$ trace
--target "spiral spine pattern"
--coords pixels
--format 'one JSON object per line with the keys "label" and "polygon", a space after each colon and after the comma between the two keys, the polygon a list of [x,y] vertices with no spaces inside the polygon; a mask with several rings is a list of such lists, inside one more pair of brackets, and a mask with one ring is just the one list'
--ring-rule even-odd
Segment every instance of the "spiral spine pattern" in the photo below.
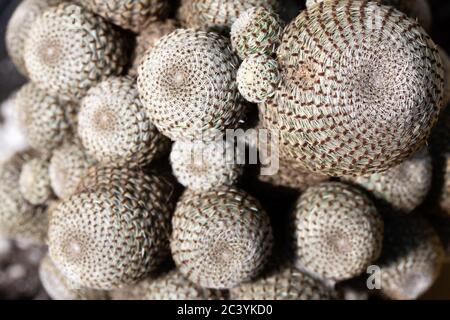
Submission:
{"label": "spiral spine pattern", "polygon": [[372,202],[362,193],[348,185],[337,182],[325,182],[315,186],[311,187],[304,192],[299,199],[293,212],[292,224],[293,230],[293,260],[297,269],[306,271],[319,278],[335,281],[345,280],[356,276],[361,273],[378,258],[381,252],[383,235],[383,222]]}
{"label": "spiral spine pattern", "polygon": [[185,191],[177,207],[172,221],[173,227],[171,242],[172,255],[179,271],[191,281],[201,287],[221,289],[231,288],[254,277],[264,266],[271,252],[273,236],[269,218],[256,200],[239,189],[227,187],[222,187],[204,192]]}
{"label": "spiral spine pattern", "polygon": [[25,53],[24,60],[31,80],[39,87],[54,95],[58,95],[70,100],[76,100],[83,96],[89,88],[107,77],[121,74],[128,61],[128,43],[121,32],[102,18],[79,6],[69,3],[64,3],[58,6],[49,9],[32,24],[30,35],[25,42]]}
{"label": "spiral spine pattern", "polygon": [[337,0],[324,2],[306,9],[286,27],[277,54],[277,59],[283,81],[273,97],[267,100],[261,111],[263,126],[280,134],[280,158],[294,161],[309,171],[336,176],[362,175],[386,170],[402,162],[423,146],[437,120],[443,98],[443,68],[436,46],[423,29],[414,21],[395,9],[372,2],[362,1]]}
{"label": "spiral spine pattern", "polygon": [[173,187],[168,180],[153,173],[146,174],[141,170],[107,167],[97,167],[92,169],[79,185],[75,193],[57,205],[52,212],[49,228],[49,253],[57,268],[71,281],[82,286],[107,290],[122,287],[136,283],[148,276],[169,254],[170,221],[173,207],[172,201]]}

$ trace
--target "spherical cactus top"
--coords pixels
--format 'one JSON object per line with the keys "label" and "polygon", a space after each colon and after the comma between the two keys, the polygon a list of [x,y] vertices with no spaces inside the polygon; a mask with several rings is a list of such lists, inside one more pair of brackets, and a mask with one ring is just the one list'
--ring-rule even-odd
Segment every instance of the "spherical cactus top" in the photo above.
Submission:
{"label": "spherical cactus top", "polygon": [[385,236],[383,248],[383,253],[377,265],[381,267],[381,289],[384,294],[393,299],[416,299],[428,290],[434,282],[439,274],[443,262],[444,254],[444,250],[437,234],[430,224],[423,218],[416,216],[407,216],[405,217],[392,217],[387,220],[385,226]]}
{"label": "spherical cactus top", "polygon": [[268,99],[261,111],[263,125],[271,130],[278,131],[280,138],[280,157],[297,162],[307,170],[335,176],[360,175],[383,171],[400,163],[422,147],[436,121],[443,98],[443,70],[437,48],[425,31],[413,20],[396,10],[373,2],[361,1],[338,0],[323,2],[303,11],[285,30],[277,55],[282,81],[273,98]]}
{"label": "spherical cactus top", "polygon": [[191,28],[200,28],[205,30],[209,28],[213,28],[221,30],[230,28],[235,20],[246,10],[253,7],[264,7],[268,9],[274,9],[278,0],[181,0],[181,6],[178,12],[179,19],[183,22],[184,26]]}
{"label": "spherical cactus top", "polygon": [[47,254],[41,261],[39,269],[39,277],[44,288],[51,298],[55,300],[103,300],[108,298],[107,292],[96,290],[81,287],[71,282],[59,271],[51,260]]}
{"label": "spherical cactus top", "polygon": [[19,90],[16,96],[15,100],[20,128],[23,131],[29,146],[44,153],[47,153],[60,145],[62,142],[70,137],[75,124],[76,112],[77,107],[74,103],[62,101],[55,96],[51,96],[32,83],[28,83]]}
{"label": "spherical cactus top", "polygon": [[116,25],[137,33],[141,31],[148,23],[165,17],[169,10],[170,1],[166,0],[92,0],[88,1],[82,0],[76,0],[76,2],[84,6],[93,12],[101,16]]}
{"label": "spherical cactus top", "polygon": [[207,142],[197,141],[178,141],[173,144],[170,158],[174,174],[180,183],[186,187],[195,190],[205,190],[210,189],[216,186],[226,185],[230,186],[234,184],[243,172],[243,161],[235,149],[233,144],[220,141]]}
{"label": "spherical cactus top", "polygon": [[288,265],[284,264],[266,272],[263,276],[251,282],[245,283],[230,290],[230,298],[234,300],[328,300],[336,298],[336,292],[322,283],[306,274],[299,271]]}
{"label": "spherical cactus top", "polygon": [[40,157],[31,160],[23,164],[19,180],[19,189],[25,199],[34,205],[44,205],[53,195],[50,183],[49,170],[49,161],[45,158]]}
{"label": "spherical cactus top", "polygon": [[5,37],[6,46],[9,56],[15,65],[22,74],[27,75],[24,59],[24,44],[33,23],[43,12],[51,6],[56,5],[66,0],[24,0],[19,5],[14,12],[9,21],[8,24]]}
{"label": "spherical cactus top", "polygon": [[40,244],[44,243],[47,231],[48,218],[46,208],[43,206],[36,207],[29,203],[21,194],[19,185],[20,175],[24,163],[34,158],[36,154],[30,151],[25,151],[14,155],[9,159],[0,165],[0,204],[0,235],[21,238]]}
{"label": "spherical cactus top", "polygon": [[173,227],[171,246],[173,258],[179,269],[189,280],[200,286],[208,288],[231,288],[254,277],[262,268],[270,255],[272,246],[272,231],[269,218],[256,200],[241,190],[227,187],[222,187],[201,193],[190,190],[186,191],[179,202],[172,221]]}
{"label": "spherical cactus top", "polygon": [[35,21],[30,30],[30,35],[25,42],[25,63],[30,77],[40,88],[45,89],[50,93],[73,99],[82,96],[92,85],[109,76],[119,74],[123,71],[124,65],[128,62],[125,40],[118,30],[113,27],[100,17],[77,5],[67,3],[49,9]]}
{"label": "spherical cactus top", "polygon": [[169,252],[170,223],[172,208],[171,198],[172,187],[166,180],[154,174],[145,175],[142,171],[114,168],[96,168],[87,175],[79,186],[76,193],[56,206],[52,212],[49,228],[49,253],[56,266],[70,280],[80,285],[98,289],[113,289],[138,282],[159,265]]}
{"label": "spherical cactus top", "polygon": [[345,184],[336,182],[325,182],[308,189],[302,195],[297,203],[293,213],[294,243],[294,262],[298,269],[305,270],[318,277],[337,281],[351,278],[360,274],[377,259],[381,251],[383,235],[383,222],[375,207],[365,195],[357,190]]}
{"label": "spherical cactus top", "polygon": [[265,9],[264,7],[253,7],[240,14],[238,19],[234,22],[231,28],[231,40],[232,46],[242,60],[255,53],[263,53],[271,56],[276,50],[281,41],[281,34],[283,30],[282,23],[277,14]]}
{"label": "spherical cactus top", "polygon": [[89,167],[95,163],[93,159],[87,155],[84,149],[79,144],[73,143],[66,143],[54,151],[51,158],[49,168],[49,174],[51,186],[55,194],[60,198],[66,198],[75,192],[78,185],[82,179],[87,173]]}
{"label": "spherical cactus top", "polygon": [[113,298],[119,300],[216,300],[225,298],[225,292],[218,290],[201,288],[188,281],[180,272],[175,270],[162,274],[157,277],[150,277],[142,281],[133,287],[113,293]]}
{"label": "spherical cactus top", "polygon": [[239,101],[239,95],[236,83],[236,76],[238,60],[231,51],[226,40],[217,34],[187,29],[180,29],[160,39],[154,49],[149,52],[143,60],[139,70],[138,81],[138,87],[141,99],[152,121],[163,134],[174,140],[210,138],[216,136],[218,131],[236,127],[244,111],[243,105]]}
{"label": "spherical cactus top", "polygon": [[281,78],[277,62],[269,56],[262,54],[254,54],[249,56],[243,61],[238,70],[237,77],[238,88],[243,97],[250,102],[259,103],[264,102],[268,97],[273,96],[281,80]]}
{"label": "spherical cactus top", "polygon": [[432,160],[427,150],[423,149],[412,157],[401,164],[392,168],[385,172],[372,174],[368,176],[353,177],[352,181],[361,186],[375,196],[376,199],[380,201],[380,205],[390,211],[393,210],[399,213],[409,213],[421,204],[425,199],[430,189],[431,185],[433,172],[432,167]]}
{"label": "spherical cactus top", "polygon": [[87,152],[98,161],[105,164],[131,165],[135,164],[140,165],[147,164],[169,148],[169,140],[158,132],[155,126],[151,123],[144,110],[134,83],[131,79],[123,77],[111,77],[89,90],[86,96],[82,99],[79,115],[78,133]]}
{"label": "spherical cactus top", "polygon": [[158,40],[164,36],[174,31],[178,28],[178,23],[176,20],[168,19],[164,21],[156,21],[148,25],[136,38],[136,45],[133,54],[133,59],[131,68],[128,72],[128,76],[137,77],[138,68],[146,54],[148,52],[154,48]]}

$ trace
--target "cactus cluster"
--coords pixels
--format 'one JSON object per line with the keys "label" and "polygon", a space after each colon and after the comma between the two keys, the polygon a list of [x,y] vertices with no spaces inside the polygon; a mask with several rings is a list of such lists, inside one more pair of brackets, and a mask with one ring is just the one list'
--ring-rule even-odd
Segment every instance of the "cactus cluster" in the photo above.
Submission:
{"label": "cactus cluster", "polygon": [[[292,21],[282,20],[282,3],[275,0],[91,0],[24,0],[11,18],[6,41],[12,61],[29,80],[11,99],[29,147],[0,164],[0,235],[34,241],[49,248],[38,272],[43,285],[52,299],[96,299],[181,300],[204,299],[284,300],[337,299],[350,296],[340,289],[364,278],[370,266],[381,269],[381,290],[369,291],[391,299],[417,299],[433,285],[442,268],[449,232],[430,223],[437,213],[450,224],[450,118],[445,106],[450,101],[450,60],[428,34],[432,22],[427,1],[310,0]],[[269,174],[263,170],[274,159],[275,170]],[[258,135],[247,135],[246,130],[254,130]]]}

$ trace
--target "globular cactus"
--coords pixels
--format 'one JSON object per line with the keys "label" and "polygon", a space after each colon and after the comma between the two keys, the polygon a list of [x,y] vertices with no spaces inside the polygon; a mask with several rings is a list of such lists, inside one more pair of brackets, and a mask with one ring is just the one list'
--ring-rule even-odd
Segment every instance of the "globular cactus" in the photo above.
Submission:
{"label": "globular cactus", "polygon": [[15,106],[17,110],[19,125],[25,136],[29,146],[44,153],[48,153],[70,138],[76,122],[76,112],[78,107],[75,103],[63,101],[56,96],[53,96],[40,89],[34,83],[27,83],[18,92],[15,98]]}
{"label": "globular cactus", "polygon": [[269,56],[264,54],[251,54],[243,61],[238,70],[237,77],[238,90],[246,100],[256,103],[260,103],[265,101],[270,97],[274,95],[281,80],[281,76],[279,71],[277,62]]}
{"label": "globular cactus", "polygon": [[164,36],[174,31],[178,28],[178,23],[176,20],[168,19],[164,21],[156,21],[150,24],[143,30],[139,34],[136,38],[136,45],[133,53],[132,64],[131,68],[128,72],[128,76],[137,77],[138,69],[141,63],[147,52],[148,52],[154,48],[158,40]]}
{"label": "globular cactus", "polygon": [[23,164],[37,156],[33,151],[26,151],[16,154],[0,165],[0,203],[2,203],[0,210],[0,235],[24,239],[40,244],[44,243],[47,234],[48,218],[46,206],[34,206],[23,197],[20,191],[19,180]]}
{"label": "globular cactus", "polygon": [[174,175],[183,186],[195,190],[207,190],[217,186],[226,185],[230,186],[236,183],[238,179],[243,173],[243,166],[244,160],[239,157],[238,149],[231,143],[220,140],[211,142],[195,141],[178,141],[173,144],[170,159]]}
{"label": "globular cactus", "polygon": [[87,1],[83,0],[75,0],[76,3],[84,6],[91,11],[101,16],[116,25],[137,33],[141,32],[149,23],[163,18],[167,16],[169,9],[169,5],[170,1],[164,0],[91,0]]}
{"label": "globular cactus", "polygon": [[173,188],[168,180],[152,173],[146,174],[140,170],[134,170],[117,168],[97,167],[90,171],[78,187],[76,193],[58,204],[52,211],[49,227],[49,253],[57,268],[70,280],[80,285],[96,289],[113,289],[136,283],[141,280],[156,268],[169,253],[170,220],[173,206],[171,199]]}
{"label": "globular cactus", "polygon": [[185,27],[192,28],[224,30],[229,29],[235,20],[246,10],[253,7],[263,7],[269,9],[276,9],[277,0],[182,0],[181,5],[178,11],[178,16]]}
{"label": "globular cactus", "polygon": [[408,216],[406,217],[392,217],[386,221],[385,228],[385,235],[383,248],[383,253],[376,265],[380,267],[380,271],[381,281],[380,286],[383,294],[392,299],[416,299],[428,290],[436,279],[440,272],[444,257],[444,250],[436,232],[426,220],[418,216]]}
{"label": "globular cactus", "polygon": [[216,189],[203,192],[197,192],[190,190],[185,191],[177,206],[172,222],[173,228],[171,243],[172,256],[180,272],[194,283],[202,287],[209,288],[223,289],[233,287],[256,276],[263,267],[271,253],[273,235],[269,219],[258,201],[239,189],[227,187],[221,187]]}
{"label": "globular cactus", "polygon": [[337,293],[331,288],[327,286],[319,280],[315,279],[308,275],[299,271],[287,264],[281,264],[281,265],[271,268],[260,277],[254,281],[242,284],[234,288],[230,289],[230,299],[237,300],[329,300],[337,298]]}
{"label": "globular cactus", "polygon": [[286,27],[282,37],[282,42],[277,52],[277,60],[283,81],[279,86],[273,97],[267,100],[261,111],[263,126],[280,134],[280,158],[296,162],[306,170],[336,176],[361,175],[383,171],[400,163],[422,147],[437,119],[443,101],[443,68],[436,46],[423,29],[413,20],[396,10],[374,2],[339,0],[324,2],[306,9]]}
{"label": "globular cactus", "polygon": [[218,133],[228,128],[235,129],[243,116],[244,106],[240,102],[236,82],[238,59],[231,51],[227,40],[214,33],[210,33],[188,29],[180,29],[160,39],[154,48],[144,58],[138,72],[138,88],[142,102],[151,120],[161,132],[173,140],[200,139],[211,139],[216,137]]}
{"label": "globular cactus", "polygon": [[239,15],[239,17],[232,25],[230,34],[232,47],[243,61],[246,58],[250,55],[258,53],[270,55],[275,54],[276,49],[281,42],[281,34],[283,30],[283,24],[277,14],[272,11],[267,10],[263,7],[252,7]]}
{"label": "globular cactus", "polygon": [[118,300],[213,300],[224,299],[226,296],[226,292],[218,290],[201,288],[188,281],[180,272],[173,270],[154,277],[150,277],[142,281],[136,285],[130,288],[123,289],[113,293],[113,299]]}
{"label": "globular cactus", "polygon": [[78,134],[87,152],[95,159],[103,164],[125,165],[129,166],[136,165],[146,165],[169,149],[169,140],[158,132],[147,116],[134,83],[130,78],[122,77],[111,77],[89,90],[87,94],[82,100],[79,115]]}
{"label": "globular cactus", "polygon": [[59,271],[51,260],[47,254],[41,261],[39,269],[39,277],[44,288],[51,298],[55,300],[103,300],[108,299],[108,294],[104,291],[90,289],[81,287],[71,282]]}
{"label": "globular cactus", "polygon": [[351,181],[369,191],[379,202],[380,208],[387,212],[410,213],[424,201],[431,187],[433,174],[431,157],[427,150],[423,149],[413,156],[401,164],[386,171],[381,173],[376,173],[366,176],[354,177]]}
{"label": "globular cactus", "polygon": [[352,187],[338,182],[325,182],[315,186],[311,187],[302,194],[295,207],[292,218],[293,236],[293,260],[298,270],[304,270],[320,278],[333,281],[345,280],[359,275],[378,258],[381,252],[383,236],[383,222],[374,205],[363,193]]}
{"label": "globular cactus", "polygon": [[53,194],[50,182],[49,171],[49,161],[44,156],[30,160],[23,164],[19,179],[19,189],[23,197],[29,202],[34,205],[45,205],[51,198]]}
{"label": "globular cactus", "polygon": [[126,40],[120,32],[102,18],[79,6],[68,3],[64,3],[56,7],[50,8],[34,22],[25,43],[25,53],[24,58],[29,77],[36,85],[52,94],[61,96],[68,99],[77,99],[84,95],[91,86],[110,76],[121,74],[128,62],[127,45]]}
{"label": "globular cactus", "polygon": [[33,22],[49,7],[57,5],[66,0],[23,0],[15,10],[8,23],[5,38],[6,46],[9,56],[17,68],[23,75],[27,75],[24,59],[24,51],[25,41],[29,34]]}
{"label": "globular cactus", "polygon": [[49,171],[50,182],[53,191],[58,197],[62,199],[66,198],[74,193],[78,185],[82,179],[88,172],[89,167],[96,163],[93,159],[86,154],[85,150],[81,147],[79,143],[67,142],[55,150],[54,151],[50,160]]}

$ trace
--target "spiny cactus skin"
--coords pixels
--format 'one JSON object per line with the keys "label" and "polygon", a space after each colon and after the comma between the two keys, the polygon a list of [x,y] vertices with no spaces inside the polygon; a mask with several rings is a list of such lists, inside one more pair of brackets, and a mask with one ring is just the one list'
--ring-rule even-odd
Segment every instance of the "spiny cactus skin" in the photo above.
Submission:
{"label": "spiny cactus skin", "polygon": [[362,175],[383,171],[400,163],[422,147],[437,119],[443,99],[443,69],[436,46],[422,28],[413,20],[396,10],[373,2],[342,0],[323,2],[304,11],[286,27],[277,55],[277,59],[283,81],[274,95],[261,109],[263,126],[280,133],[280,158],[295,161],[306,170],[334,176]]}
{"label": "spiny cactus skin", "polygon": [[53,195],[50,183],[49,170],[49,161],[45,158],[42,157],[33,159],[25,163],[22,167],[19,179],[19,188],[22,195],[27,201],[34,205],[44,205]]}
{"label": "spiny cactus skin", "polygon": [[120,32],[102,18],[77,5],[64,3],[56,7],[49,9],[35,21],[30,30],[31,35],[25,42],[25,54],[24,58],[30,79],[43,89],[52,94],[62,96],[68,99],[77,99],[84,95],[91,86],[110,76],[121,74],[125,66],[128,62],[126,41]]}
{"label": "spiny cactus skin", "polygon": [[158,132],[156,128],[150,121],[145,112],[135,85],[131,78],[121,77],[111,77],[89,90],[86,96],[82,99],[79,117],[78,133],[87,152],[98,161],[105,164],[124,165],[130,166],[135,165],[144,165],[150,163],[155,157],[159,156],[169,149],[169,140]]}
{"label": "spiny cactus skin", "polygon": [[272,55],[276,50],[281,41],[281,34],[283,30],[282,22],[281,21],[277,14],[262,7],[254,7],[244,11],[233,24],[230,32],[232,46],[242,60],[253,54],[258,53]]}
{"label": "spiny cactus skin", "polygon": [[444,97],[443,107],[449,106],[447,105],[450,104],[450,58],[446,52],[445,50],[440,47],[438,47],[441,59],[442,60],[445,72]]}
{"label": "spiny cactus skin", "polygon": [[225,291],[201,288],[188,281],[180,272],[174,270],[158,276],[159,277],[151,277],[142,281],[133,287],[128,289],[122,290],[114,294],[113,298],[117,300],[214,300],[225,299],[226,296]]}
{"label": "spiny cactus skin", "polygon": [[386,221],[385,228],[385,235],[382,255],[377,263],[381,269],[381,289],[384,294],[392,299],[416,299],[429,289],[439,275],[444,257],[444,250],[437,234],[430,224],[424,219],[418,216],[408,216],[404,217],[391,217]]}
{"label": "spiny cactus skin", "polygon": [[142,102],[151,120],[155,124],[159,131],[173,140],[181,140],[210,139],[227,128],[235,128],[243,116],[244,108],[240,101],[236,83],[236,73],[239,59],[232,53],[226,40],[217,34],[189,29],[180,29],[160,39],[155,47],[145,56],[140,67],[138,77],[138,88]]}
{"label": "spiny cactus skin", "polygon": [[108,298],[108,294],[104,291],[95,290],[87,288],[80,287],[72,283],[59,271],[51,260],[48,255],[42,259],[39,269],[39,276],[42,284],[46,291],[52,299],[57,300],[104,300]]}
{"label": "spiny cactus skin", "polygon": [[18,92],[15,99],[19,122],[22,131],[23,131],[29,146],[44,153],[48,153],[57,147],[72,135],[72,131],[76,120],[76,113],[77,105],[70,102],[64,102],[55,96],[50,95],[45,92],[32,83],[27,83]]}
{"label": "spiny cactus skin", "polygon": [[379,200],[381,207],[388,208],[398,213],[410,213],[424,201],[431,187],[433,171],[432,170],[432,160],[427,150],[423,149],[412,157],[401,164],[386,171],[381,173],[377,173],[367,176],[359,176],[350,180],[367,190]]}
{"label": "spiny cactus skin", "polygon": [[310,187],[329,180],[328,176],[301,171],[303,170],[297,168],[289,162],[280,162],[278,171],[273,175],[259,175],[259,180],[264,182],[269,183],[275,186],[286,187],[298,190],[302,192]]}
{"label": "spiny cactus skin", "polygon": [[318,277],[336,281],[348,279],[360,274],[379,257],[381,251],[383,235],[383,221],[371,201],[362,193],[348,185],[336,182],[325,182],[308,189],[302,195],[297,203],[293,213],[294,243],[294,263],[299,270],[305,270]]}
{"label": "spiny cactus skin", "polygon": [[184,26],[190,28],[199,28],[204,30],[212,28],[220,30],[230,28],[233,23],[239,16],[243,12],[252,7],[264,7],[267,9],[274,9],[278,0],[195,0],[181,0],[181,7],[179,8],[178,15]]}
{"label": "spiny cactus skin", "polygon": [[281,80],[281,78],[277,62],[269,56],[262,54],[253,54],[246,58],[242,63],[238,70],[237,77],[238,90],[246,100],[256,103],[264,102],[268,97],[273,96]]}
{"label": "spiny cactus skin", "polygon": [[142,31],[148,23],[166,17],[168,12],[170,1],[166,0],[88,0],[76,0],[75,2],[84,6],[91,11],[101,16],[116,25],[128,30],[138,33]]}
{"label": "spiny cactus skin", "polygon": [[0,235],[25,239],[40,244],[44,243],[47,233],[48,218],[47,211],[45,206],[34,206],[24,199],[20,192],[19,183],[20,174],[22,170],[23,164],[32,159],[37,155],[31,151],[25,151],[14,155],[0,166],[0,203],[2,204],[0,208]]}
{"label": "spiny cactus skin", "polygon": [[234,288],[230,289],[230,298],[234,300],[330,300],[337,297],[336,293],[321,282],[303,273],[288,265],[283,265],[274,268],[254,281],[242,284]]}
{"label": "spiny cactus skin", "polygon": [[376,0],[385,5],[392,6],[399,10],[403,12],[410,17],[417,19],[427,32],[430,32],[432,28],[432,14],[430,6],[427,0]]}
{"label": "spiny cactus skin", "polygon": [[170,222],[172,209],[171,197],[174,187],[163,178],[153,173],[147,175],[139,170],[97,167],[91,170],[78,187],[76,193],[53,208],[49,229],[49,254],[59,270],[72,281],[80,285],[96,289],[113,289],[136,283],[141,280],[156,268],[169,253]]}
{"label": "spiny cactus skin", "polygon": [[222,187],[204,192],[186,190],[178,204],[172,221],[173,229],[171,241],[172,256],[180,272],[194,283],[202,287],[209,288],[224,289],[233,287],[256,276],[267,260],[271,252],[273,236],[269,218],[256,200],[243,191],[228,187]]}
{"label": "spiny cactus skin", "polygon": [[6,46],[9,56],[17,68],[23,75],[27,75],[24,59],[24,44],[33,23],[45,10],[52,6],[57,5],[66,0],[23,0],[16,9],[9,21],[6,32],[5,38]]}
{"label": "spiny cactus skin", "polygon": [[88,156],[83,148],[79,144],[69,142],[64,144],[54,151],[50,160],[49,170],[49,174],[51,186],[54,192],[59,198],[63,199],[73,194],[84,176],[88,173],[88,168],[96,163],[92,158]]}
{"label": "spiny cactus skin", "polygon": [[174,31],[178,28],[178,23],[176,20],[168,19],[164,21],[156,21],[148,25],[136,38],[136,45],[133,54],[132,64],[131,68],[128,72],[128,75],[132,77],[137,77],[139,67],[141,63],[147,52],[148,52],[154,48],[158,40],[164,36]]}
{"label": "spiny cactus skin", "polygon": [[[195,190],[207,190],[217,186],[226,185],[230,186],[234,184],[243,173],[243,158],[241,164],[238,163],[239,158],[233,144],[220,141],[207,142],[197,141],[179,141],[174,143],[171,151],[170,158],[174,175],[181,184],[186,187]],[[237,155],[232,159],[227,159],[232,155]]]}
{"label": "spiny cactus skin", "polygon": [[[430,32],[432,25],[432,14],[431,9],[429,5],[428,0],[373,0],[385,5],[391,6],[403,12],[410,17],[418,19],[419,23],[423,26],[426,31]],[[329,0],[306,0],[306,6],[310,7],[324,1],[331,1]]]}

